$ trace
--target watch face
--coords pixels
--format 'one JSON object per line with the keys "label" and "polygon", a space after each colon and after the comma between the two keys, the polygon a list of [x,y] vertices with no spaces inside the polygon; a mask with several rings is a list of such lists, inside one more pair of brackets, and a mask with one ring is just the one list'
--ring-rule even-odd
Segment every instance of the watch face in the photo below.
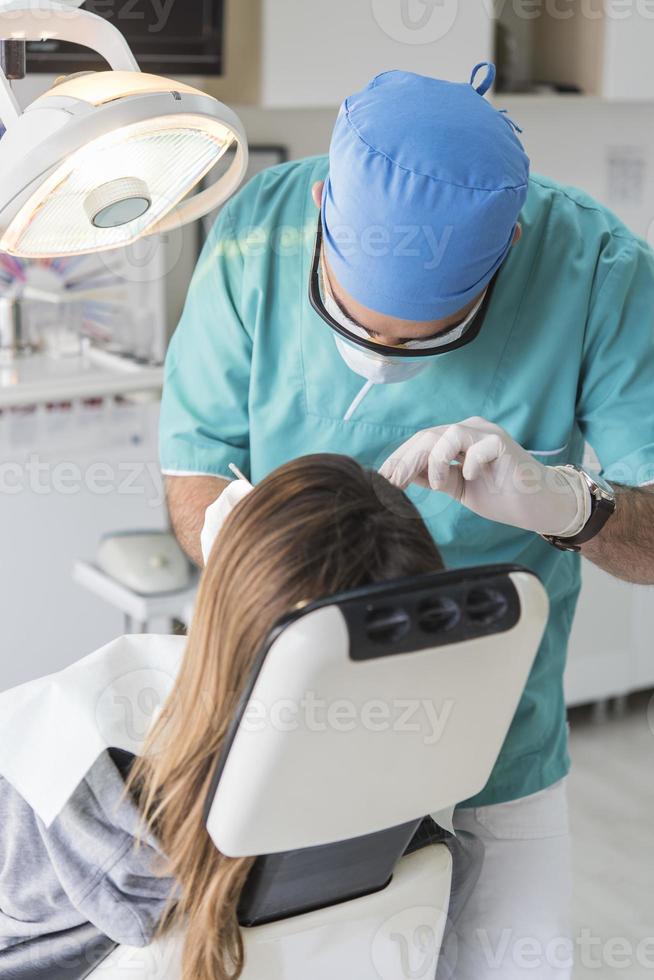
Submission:
{"label": "watch face", "polygon": [[608,496],[612,498],[615,496],[615,491],[607,481],[602,477],[596,474],[592,474],[592,478],[602,492]]}

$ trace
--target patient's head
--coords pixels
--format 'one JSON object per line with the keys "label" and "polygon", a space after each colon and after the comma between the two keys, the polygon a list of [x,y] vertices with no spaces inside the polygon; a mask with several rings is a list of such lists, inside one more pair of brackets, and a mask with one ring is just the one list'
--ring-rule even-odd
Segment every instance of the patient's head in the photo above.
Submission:
{"label": "patient's head", "polygon": [[223,527],[204,574],[192,629],[193,640],[202,633],[201,651],[204,657],[212,647],[217,658],[228,648],[236,651],[244,668],[276,620],[298,604],[362,585],[440,569],[442,565],[436,546],[414,506],[403,493],[375,473],[364,469],[348,456],[323,454],[303,457],[282,466],[260,483],[234,510]]}
{"label": "patient's head", "polygon": [[401,491],[347,457],[324,454],[300,458],[277,469],[236,506],[220,532],[203,575],[185,657],[172,697],[166,704],[137,772],[143,807],[169,860],[166,872],[175,875],[182,888],[176,915],[184,916],[188,927],[183,980],[214,980],[239,974],[243,961],[235,907],[253,860],[225,858],[217,852],[203,824],[203,810],[216,760],[258,651],[275,622],[300,604],[354,587],[442,569],[439,553],[418,512]]}

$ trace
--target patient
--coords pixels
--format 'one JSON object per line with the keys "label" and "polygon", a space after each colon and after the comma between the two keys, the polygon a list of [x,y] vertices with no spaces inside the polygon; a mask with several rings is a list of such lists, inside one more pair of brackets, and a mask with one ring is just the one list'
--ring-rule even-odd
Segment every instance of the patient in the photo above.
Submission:
{"label": "patient", "polygon": [[48,830],[6,781],[0,778],[0,975],[5,951],[12,961],[27,941],[61,934],[89,923],[117,942],[144,946],[161,930],[183,921],[186,932],[183,980],[218,980],[239,975],[244,962],[236,912],[239,896],[254,859],[230,859],[218,853],[204,826],[203,810],[215,764],[255,657],[273,624],[298,604],[357,586],[441,569],[440,555],[417,511],[403,493],[347,457],[323,454],[300,458],[277,469],[234,509],[220,533],[204,573],[183,662],[173,690],[126,784],[116,755],[103,754],[55,822]]}

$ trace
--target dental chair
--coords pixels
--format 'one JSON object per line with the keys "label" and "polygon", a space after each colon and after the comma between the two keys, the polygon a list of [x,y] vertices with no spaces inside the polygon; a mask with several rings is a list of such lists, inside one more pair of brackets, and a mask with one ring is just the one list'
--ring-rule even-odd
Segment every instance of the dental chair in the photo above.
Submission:
{"label": "dental chair", "polygon": [[[216,846],[228,856],[256,856],[238,908],[246,955],[243,980],[325,980],[403,980],[434,977],[450,906],[453,859],[446,843],[447,809],[479,792],[489,778],[521,696],[545,626],[548,610],[547,595],[534,573],[514,566],[489,566],[404,579],[330,597],[295,611],[274,629],[260,652],[215,772],[205,811],[208,831]],[[102,936],[87,937],[86,951],[67,966],[30,976],[29,980],[82,980],[178,980],[184,936],[172,933],[144,948],[115,947]]]}

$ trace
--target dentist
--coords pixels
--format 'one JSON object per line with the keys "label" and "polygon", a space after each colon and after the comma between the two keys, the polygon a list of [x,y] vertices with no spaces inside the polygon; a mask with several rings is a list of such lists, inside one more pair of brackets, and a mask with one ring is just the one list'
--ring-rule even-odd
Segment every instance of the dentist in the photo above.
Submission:
{"label": "dentist", "polygon": [[[567,642],[578,593],[580,553],[617,576],[633,581],[654,582],[654,416],[654,261],[650,249],[607,210],[582,192],[529,173],[529,162],[512,122],[484,98],[495,70],[482,64],[467,84],[454,84],[399,71],[385,72],[342,104],[327,158],[317,157],[271,168],[253,180],[223,209],[199,260],[182,319],[169,348],[162,408],[161,457],[172,520],[182,546],[200,563],[202,529],[207,549],[225,515],[247,489],[228,475],[233,462],[255,482],[293,456],[340,451],[377,468],[408,492],[427,521],[448,566],[501,561],[521,563],[537,571],[548,590],[552,614],[531,676],[492,776],[484,790],[457,810],[454,825],[484,840],[485,866],[472,898],[450,933],[438,975],[466,980],[571,977],[570,855],[565,786],[569,763],[563,679]],[[593,446],[602,476],[582,466],[585,442]]]}

